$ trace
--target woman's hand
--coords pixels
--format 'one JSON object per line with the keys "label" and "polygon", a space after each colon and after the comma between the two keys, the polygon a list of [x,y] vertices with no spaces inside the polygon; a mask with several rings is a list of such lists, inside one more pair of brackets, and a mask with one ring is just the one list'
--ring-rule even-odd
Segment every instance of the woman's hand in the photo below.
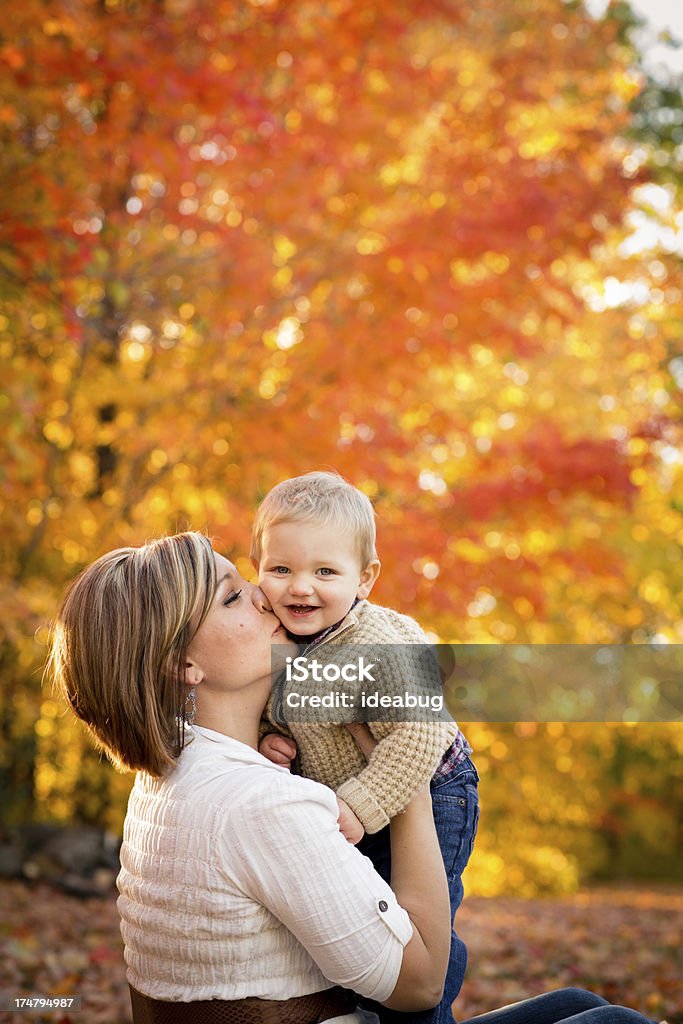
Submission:
{"label": "woman's hand", "polygon": [[297,746],[295,741],[279,734],[270,733],[265,735],[259,744],[259,753],[277,765],[283,766],[291,771],[291,765],[297,753]]}
{"label": "woman's hand", "polygon": [[368,726],[364,723],[348,723],[343,726],[351,735],[357,744],[367,761],[369,761],[372,753],[377,744],[377,742],[373,736]]}

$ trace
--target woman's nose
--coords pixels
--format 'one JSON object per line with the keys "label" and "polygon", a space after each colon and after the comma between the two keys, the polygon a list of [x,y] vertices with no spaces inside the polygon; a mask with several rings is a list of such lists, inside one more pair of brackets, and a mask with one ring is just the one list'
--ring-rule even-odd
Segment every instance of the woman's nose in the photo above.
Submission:
{"label": "woman's nose", "polygon": [[252,602],[260,612],[268,612],[272,611],[272,607],[266,595],[258,585],[248,584],[251,588],[251,592],[250,594]]}

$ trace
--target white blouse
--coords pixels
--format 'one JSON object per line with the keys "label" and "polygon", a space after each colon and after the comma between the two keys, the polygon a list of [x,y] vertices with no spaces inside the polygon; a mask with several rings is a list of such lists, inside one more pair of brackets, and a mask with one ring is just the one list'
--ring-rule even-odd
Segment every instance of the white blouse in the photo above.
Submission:
{"label": "white blouse", "polygon": [[130,797],[122,847],[118,905],[130,985],[149,997],[178,1001],[245,998],[284,999],[318,991],[337,984],[380,1002],[388,998],[397,983],[404,947],[413,935],[409,917],[366,857],[344,839],[338,828],[336,797],[328,788],[276,766],[253,749],[225,735],[195,726],[174,770],[161,781],[139,772]]}

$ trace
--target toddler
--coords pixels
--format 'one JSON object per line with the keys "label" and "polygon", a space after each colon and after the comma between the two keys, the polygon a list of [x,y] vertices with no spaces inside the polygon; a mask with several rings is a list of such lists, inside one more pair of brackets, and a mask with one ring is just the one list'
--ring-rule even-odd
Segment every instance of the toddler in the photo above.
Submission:
{"label": "toddler", "polygon": [[[393,610],[373,604],[367,600],[381,568],[375,549],[375,518],[370,499],[335,473],[315,472],[284,481],[271,490],[259,508],[253,529],[251,556],[258,573],[259,584],[288,633],[302,645],[304,654],[341,644],[429,644],[428,639],[414,620]],[[403,810],[418,787],[430,780],[435,823],[447,872],[453,917],[463,897],[461,877],[472,850],[478,819],[477,775],[466,739],[454,721],[372,722],[368,725],[377,743],[367,761],[349,731],[342,726],[320,723],[271,720],[261,730],[277,729],[280,735],[266,734],[260,744],[261,753],[280,763],[291,764],[295,755],[300,773],[329,786],[356,815],[365,831],[358,848],[371,859],[379,873],[390,881],[389,819]],[[466,948],[454,929],[447,980],[441,1005],[428,1013],[397,1014],[373,1004],[383,1024],[393,1020],[414,1024],[442,1024],[453,1020],[450,1006],[461,988],[466,966]],[[339,823],[348,838],[353,830],[343,825],[343,813]]]}

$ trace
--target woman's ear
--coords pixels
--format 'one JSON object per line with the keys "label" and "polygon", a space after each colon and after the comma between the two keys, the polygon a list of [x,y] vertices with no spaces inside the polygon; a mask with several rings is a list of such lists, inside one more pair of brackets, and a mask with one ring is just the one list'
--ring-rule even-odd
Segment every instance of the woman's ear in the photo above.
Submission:
{"label": "woman's ear", "polygon": [[361,572],[359,585],[355,595],[359,599],[364,599],[368,597],[379,575],[381,566],[379,560],[373,559]]}
{"label": "woman's ear", "polygon": [[189,687],[192,687],[201,683],[204,677],[203,673],[200,668],[191,662],[187,662],[186,665],[183,682]]}

